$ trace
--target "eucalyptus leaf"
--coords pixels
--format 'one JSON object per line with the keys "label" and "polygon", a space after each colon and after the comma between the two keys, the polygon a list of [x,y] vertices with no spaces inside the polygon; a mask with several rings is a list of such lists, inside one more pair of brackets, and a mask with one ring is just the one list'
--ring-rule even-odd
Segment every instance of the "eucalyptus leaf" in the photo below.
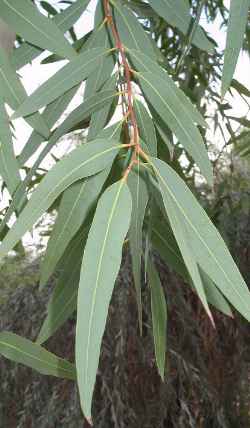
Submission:
{"label": "eucalyptus leaf", "polygon": [[80,54],[58,71],[29,96],[16,111],[12,119],[22,116],[27,116],[53,101],[70,89],[82,81],[83,81],[94,71],[99,59],[108,53],[107,51],[101,48],[96,48]]}
{"label": "eucalyptus leaf", "polygon": [[230,5],[229,23],[228,24],[226,45],[223,70],[221,94],[223,99],[228,89],[233,78],[234,73],[237,63],[240,51],[242,47],[243,43],[244,36],[248,19],[248,13],[250,5],[250,0],[231,0]]}
{"label": "eucalyptus leaf", "polygon": [[151,307],[153,328],[153,332],[154,342],[156,361],[159,373],[161,377],[162,381],[164,381],[166,350],[167,321],[167,309],[165,297],[158,273],[151,259],[148,264],[148,279],[150,287],[151,297]]}
{"label": "eucalyptus leaf", "polygon": [[105,191],[99,201],[92,225],[89,233],[84,253],[82,264],[78,297],[76,336],[76,357],[77,377],[80,394],[82,410],[86,418],[91,421],[91,405],[100,352],[101,342],[105,326],[110,301],[114,285],[121,263],[122,251],[123,243],[129,227],[132,207],[131,195],[124,179],[114,184]]}
{"label": "eucalyptus leaf", "polygon": [[[196,280],[192,276],[191,270],[194,263],[198,263],[199,267],[207,274],[226,298],[247,320],[250,320],[250,293],[221,236],[193,195],[186,185],[171,167],[159,160],[153,159],[152,163],[160,185],[166,210],[175,236],[188,270],[194,282]],[[193,257],[186,259],[185,250],[185,246],[189,248]],[[178,222],[177,228],[176,218]]]}
{"label": "eucalyptus leaf", "polygon": [[0,247],[0,257],[6,255],[16,244],[21,238],[34,224],[64,190],[76,181],[97,173],[110,165],[110,167],[121,146],[115,140],[103,140],[101,139],[91,143],[82,145],[74,150],[68,155],[57,163],[47,174],[32,195],[29,201],[13,226],[3,241]]}
{"label": "eucalyptus leaf", "polygon": [[76,53],[58,28],[54,23],[39,12],[36,6],[35,6],[28,0],[1,0],[0,16],[10,27],[27,41],[44,49],[48,49],[64,57],[71,59],[75,57]]}
{"label": "eucalyptus leaf", "polygon": [[0,354],[9,359],[15,362],[23,364],[43,374],[68,379],[75,380],[75,367],[71,363],[56,356],[55,355],[29,340],[10,332],[0,332]]}

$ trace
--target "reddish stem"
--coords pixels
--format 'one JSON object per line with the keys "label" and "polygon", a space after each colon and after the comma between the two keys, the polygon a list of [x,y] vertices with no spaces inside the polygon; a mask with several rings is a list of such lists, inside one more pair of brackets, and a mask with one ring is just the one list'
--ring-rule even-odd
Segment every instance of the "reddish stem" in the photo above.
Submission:
{"label": "reddish stem", "polygon": [[124,75],[127,87],[127,103],[128,101],[127,110],[130,117],[133,133],[131,139],[131,143],[133,143],[135,147],[135,157],[139,150],[139,141],[138,128],[135,113],[133,107],[133,99],[132,88],[131,73],[129,65],[126,57],[125,50],[120,38],[119,34],[115,25],[111,11],[109,0],[103,0],[105,15],[106,19],[109,24],[115,41],[116,47],[119,51],[121,56],[121,60],[124,70]]}

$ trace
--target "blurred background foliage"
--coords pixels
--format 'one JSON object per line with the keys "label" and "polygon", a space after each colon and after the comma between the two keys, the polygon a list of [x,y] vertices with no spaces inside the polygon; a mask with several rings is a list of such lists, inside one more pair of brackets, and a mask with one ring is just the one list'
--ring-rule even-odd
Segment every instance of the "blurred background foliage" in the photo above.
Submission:
{"label": "blurred background foliage", "polygon": [[[249,325],[236,313],[233,320],[215,312],[216,331],[210,324],[203,312],[200,304],[183,281],[165,265],[157,254],[155,256],[168,302],[168,342],[167,346],[168,364],[165,384],[160,381],[154,362],[148,289],[145,283],[143,291],[144,319],[143,337],[139,337],[134,289],[131,283],[131,267],[129,254],[125,249],[123,266],[118,279],[109,313],[108,323],[102,349],[102,355],[95,395],[94,408],[96,428],[152,428],[194,428],[246,428],[250,426],[250,344]],[[190,45],[190,40],[158,17],[146,2],[139,0],[123,1],[131,5],[146,30],[152,34],[162,53],[160,60],[164,63],[172,77],[202,112],[210,126],[204,136],[214,167],[215,180],[213,189],[208,188],[200,176],[191,158],[187,158],[179,144],[175,141],[175,151],[170,154],[166,149],[166,142],[158,135],[159,149],[162,157],[169,158],[185,178],[222,234],[248,284],[250,280],[250,120],[246,117],[236,117],[232,108],[236,96],[249,107],[250,90],[236,80],[232,81],[231,95],[224,102],[220,98],[220,83],[222,68],[222,53],[214,40],[215,50],[213,54],[207,54]],[[84,426],[79,406],[76,386],[69,381],[59,381],[41,376],[24,367],[18,367],[0,358],[0,428],[56,427],[79,428]],[[27,248],[20,249],[2,264],[0,282],[0,328],[16,332],[32,339],[36,337],[44,317],[46,304],[53,283],[42,293],[38,293],[38,268],[43,246],[42,239],[40,247],[31,253]],[[72,359],[75,321],[73,316],[48,343],[48,348],[57,354]],[[202,22],[212,23],[219,17],[222,28],[227,25],[228,11],[223,0],[209,0],[203,3]],[[40,1],[40,5],[46,13],[52,14],[58,11],[59,2]],[[191,11],[194,23],[202,1],[190,0]],[[250,20],[245,37],[244,50],[247,55],[250,51]],[[50,234],[49,219],[43,227],[41,235]],[[32,186],[39,182],[43,174],[42,169],[32,182]],[[69,37],[77,38],[72,28]]]}

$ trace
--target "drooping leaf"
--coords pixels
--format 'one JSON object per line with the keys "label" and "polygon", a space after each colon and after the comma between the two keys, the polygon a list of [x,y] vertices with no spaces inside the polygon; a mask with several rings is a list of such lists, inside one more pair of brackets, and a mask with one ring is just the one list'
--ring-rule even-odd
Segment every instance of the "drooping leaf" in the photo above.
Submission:
{"label": "drooping leaf", "polygon": [[[42,115],[45,121],[48,125],[50,129],[54,126],[58,119],[59,119],[78,90],[79,88],[79,84],[68,91],[60,97],[46,107]],[[42,136],[35,131],[33,131],[23,149],[18,158],[19,165],[24,165],[36,151],[41,145],[44,140]]]}
{"label": "drooping leaf", "polygon": [[0,332],[0,354],[9,359],[15,362],[23,364],[45,375],[49,375],[67,379],[75,380],[75,369],[74,365],[65,360],[62,359],[29,340],[10,332]]}
{"label": "drooping leaf", "polygon": [[[191,21],[191,17],[189,11],[189,4],[184,0],[159,0],[155,1],[153,0],[149,0],[149,3],[159,16],[160,16],[173,27],[176,27],[185,35],[189,34],[188,33]],[[199,48],[207,51],[210,53],[212,53],[214,46],[207,38],[202,28],[198,26],[196,33],[194,34],[193,43],[195,45]]]}
{"label": "drooping leaf", "polygon": [[130,193],[124,178],[121,181],[114,184],[106,190],[99,201],[96,212],[88,237],[83,259],[81,273],[78,298],[76,338],[76,357],[77,377],[80,394],[82,409],[87,419],[91,421],[91,405],[100,352],[101,342],[105,326],[110,301],[116,277],[121,263],[122,249],[123,243],[129,227],[132,205]]}
{"label": "drooping leaf", "polygon": [[217,288],[216,286],[207,273],[202,270],[199,265],[199,270],[207,298],[209,303],[226,315],[230,317],[233,317],[232,311],[230,306],[227,301],[220,292]]}
{"label": "drooping leaf", "polygon": [[113,161],[119,150],[122,146],[118,144],[115,140],[104,140],[100,139],[90,143],[87,143],[73,150],[70,154],[60,161],[49,171],[35,191],[8,234],[3,241],[0,247],[0,257],[6,255],[20,239],[34,224],[64,190],[76,181],[98,173],[109,165],[111,166]]}
{"label": "drooping leaf", "polygon": [[143,103],[136,99],[134,102],[134,108],[138,126],[139,128],[141,138],[142,138],[147,145],[150,155],[155,156],[157,156],[157,143],[155,130],[154,125],[152,119]]}
{"label": "drooping leaf", "polygon": [[70,89],[82,81],[84,81],[95,69],[99,59],[108,53],[107,50],[100,48],[96,48],[80,54],[79,54],[77,58],[71,61],[59,70],[28,97],[17,110],[13,116],[15,118],[22,116],[26,116],[30,114],[53,101]]}
{"label": "drooping leaf", "polygon": [[203,127],[207,127],[207,123],[197,108],[190,100],[185,94],[182,90],[177,87],[173,80],[164,69],[148,56],[148,55],[141,51],[137,51],[129,48],[128,53],[131,58],[133,64],[138,71],[149,72],[161,77],[164,81],[164,85],[170,93],[174,92],[177,98],[178,96],[179,104],[183,104],[188,111],[189,116],[191,121]]}
{"label": "drooping leaf", "polygon": [[[57,141],[53,137],[53,141],[50,140],[45,146],[25,178],[19,185],[17,190],[13,196],[13,199],[9,207],[5,216],[0,224],[0,235],[5,229],[7,224],[15,210],[16,207],[22,207],[26,199],[26,195],[25,190],[29,184],[38,167],[39,167],[41,163],[50,151],[53,146]],[[120,140],[120,136],[122,128],[122,121],[120,121],[109,127],[103,130],[98,134],[98,138],[109,139],[114,139],[118,141]],[[55,135],[53,133],[52,137]]]}
{"label": "drooping leaf", "polygon": [[9,125],[9,118],[5,109],[4,102],[0,98],[0,174],[6,185],[11,195],[14,193],[21,180],[18,163],[16,159],[13,147],[12,137],[11,132]]}
{"label": "drooping leaf", "polygon": [[159,276],[152,261],[149,259],[148,268],[148,279],[150,287],[151,297],[151,308],[152,316],[153,332],[155,352],[156,361],[159,373],[163,382],[164,380],[166,348],[167,322],[167,309],[165,297],[160,280]]}
{"label": "drooping leaf", "polygon": [[167,88],[164,80],[152,73],[147,72],[137,74],[141,86],[146,96],[150,101],[155,109],[169,127],[175,134],[184,147],[193,158],[210,184],[212,184],[213,178],[213,173],[211,164],[209,160],[205,146],[201,135],[189,116],[189,110],[184,105],[179,103],[178,97],[176,94],[177,90],[171,90],[170,86]]}
{"label": "drooping leaf", "polygon": [[132,267],[137,299],[138,314],[140,331],[142,335],[142,313],[141,290],[141,270],[142,248],[142,231],[145,213],[148,200],[148,194],[145,179],[141,174],[140,164],[138,163],[128,176],[128,185],[132,198],[132,208],[131,223],[129,231],[129,243],[132,261]]}
{"label": "drooping leaf", "polygon": [[42,286],[46,284],[50,276],[53,272],[58,262],[72,238],[76,234],[80,227],[86,219],[96,200],[109,173],[109,169],[107,168],[100,173],[83,181],[79,181],[70,186],[63,194],[55,224],[48,243],[44,259],[41,266],[40,285]]}
{"label": "drooping leaf", "polygon": [[145,30],[144,30],[136,17],[133,13],[127,6],[122,4],[120,0],[111,1],[114,7],[114,15],[116,24],[120,38],[122,42],[125,46],[129,48],[147,52],[148,55],[156,60],[156,54],[148,35],[147,35]]}
{"label": "drooping leaf", "polygon": [[[90,0],[78,0],[64,10],[56,15],[52,18],[52,22],[64,33],[69,30],[78,19],[79,19],[86,8]],[[28,43],[22,43],[20,47],[16,48],[12,53],[11,62],[14,68],[18,70],[25,65],[33,60],[42,53],[43,49]],[[74,44],[74,48],[76,47]]]}
{"label": "drooping leaf", "polygon": [[230,5],[230,11],[228,27],[227,32],[227,37],[223,69],[222,82],[221,95],[223,99],[228,89],[233,78],[234,73],[237,63],[240,51],[242,47],[243,43],[244,35],[246,30],[246,26],[248,18],[248,13],[250,5],[250,0],[231,0]]}
{"label": "drooping leaf", "polygon": [[52,145],[61,138],[61,137],[75,129],[76,126],[79,126],[81,129],[81,125],[92,113],[97,111],[103,107],[112,100],[116,97],[118,97],[118,93],[113,90],[104,90],[88,98],[68,115],[64,122],[56,129],[49,142],[51,146]]}
{"label": "drooping leaf", "polygon": [[[183,260],[182,256],[175,239],[172,231],[165,219],[164,223],[157,218],[153,223],[152,234],[152,242],[154,247],[169,267],[174,269],[174,271],[181,275],[184,280],[189,283],[191,287],[195,290],[193,284]],[[199,267],[200,274],[203,285],[208,302],[225,315],[232,317],[232,312],[230,307],[226,300],[217,288],[208,275]]]}
{"label": "drooping leaf", "polygon": [[47,314],[40,331],[36,342],[41,344],[48,340],[67,320],[72,315],[76,308],[77,304],[77,297],[82,257],[87,237],[88,228],[86,228],[82,231],[78,232],[76,236],[68,247],[59,264],[59,268],[58,269],[60,273],[56,286],[49,301],[47,309]]}
{"label": "drooping leaf", "polygon": [[75,57],[76,53],[59,29],[51,20],[47,18],[38,11],[37,7],[27,0],[1,0],[0,16],[12,29],[27,41],[44,49],[48,49],[64,57],[71,59]]}
{"label": "drooping leaf", "polygon": [[[221,292],[234,307],[248,320],[250,320],[250,292],[219,233],[195,198],[192,193],[174,170],[162,161],[154,159],[152,163],[160,185],[166,210],[170,223],[179,246],[188,271],[194,282],[190,269],[191,263],[198,263],[199,267],[211,278]],[[185,249],[182,242],[189,247],[192,253],[192,260],[185,259]]]}
{"label": "drooping leaf", "polygon": [[[12,109],[17,109],[27,96],[25,90],[17,76],[11,65],[8,57],[4,50],[0,48],[0,79],[1,97],[9,104]],[[46,123],[38,113],[35,114],[25,119],[29,124],[41,134],[46,137],[48,137],[50,132]]]}
{"label": "drooping leaf", "polygon": [[[84,93],[84,97],[87,98],[95,94],[110,77],[114,68],[115,64],[114,57],[110,55],[101,57],[96,67],[96,72],[89,76],[86,83]],[[95,25],[94,29],[88,41],[86,48],[87,50],[95,48],[102,48],[107,50],[112,48],[108,26],[102,24],[105,17],[104,16],[103,6],[102,2],[98,2],[96,7],[94,23]]]}

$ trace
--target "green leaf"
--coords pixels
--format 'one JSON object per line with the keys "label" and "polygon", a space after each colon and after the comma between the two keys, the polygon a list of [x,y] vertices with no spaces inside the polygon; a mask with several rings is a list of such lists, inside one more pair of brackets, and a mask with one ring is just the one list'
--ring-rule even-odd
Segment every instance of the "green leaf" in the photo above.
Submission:
{"label": "green leaf", "polygon": [[37,7],[27,0],[1,0],[0,16],[12,29],[27,41],[33,44],[49,50],[67,58],[71,59],[75,57],[76,53],[67,40],[55,24],[51,20],[47,18],[38,11]]}
{"label": "green leaf", "polygon": [[231,0],[230,5],[230,11],[228,27],[227,32],[227,37],[223,69],[221,95],[223,99],[229,87],[232,80],[237,63],[240,51],[242,47],[245,32],[248,18],[248,13],[250,4],[250,0]]}
{"label": "green leaf", "polygon": [[53,101],[70,89],[88,77],[96,68],[99,59],[108,53],[108,52],[101,48],[96,48],[80,54],[79,54],[77,58],[71,61],[62,68],[43,84],[32,94],[29,96],[17,110],[13,116],[15,118],[22,116],[26,116],[30,114]]}
{"label": "green leaf", "polygon": [[[186,36],[188,33],[191,22],[191,17],[189,11],[189,3],[184,0],[159,0],[155,1],[153,0],[149,0],[150,5],[156,12],[160,16],[173,27],[176,27]],[[193,37],[192,43],[201,49],[210,52],[208,53],[213,53],[214,46],[207,38],[203,29],[199,25]]]}
{"label": "green leaf", "polygon": [[[53,146],[57,141],[54,137],[54,133],[50,140],[49,140],[29,171],[25,178],[20,184],[17,189],[15,193],[5,216],[0,224],[0,235],[4,231],[7,224],[15,210],[17,206],[20,212],[22,207],[26,200],[26,195],[25,191],[27,187],[31,181],[33,176],[41,163],[50,151]],[[119,141],[122,128],[122,122],[120,121],[109,127],[103,130],[98,134],[98,138],[107,139],[114,139]]]}
{"label": "green leaf", "polygon": [[114,97],[118,97],[118,93],[113,90],[104,90],[88,98],[74,110],[70,113],[63,123],[57,128],[51,137],[49,144],[54,145],[56,141],[67,133],[72,131],[78,125],[81,129],[81,124],[93,113],[105,107],[107,103],[114,99]]}
{"label": "green leaf", "polygon": [[81,404],[84,414],[88,420],[91,420],[91,404],[100,353],[101,342],[105,326],[110,301],[115,281],[120,267],[121,261],[123,243],[129,227],[132,205],[130,193],[124,178],[122,180],[114,184],[106,190],[99,201],[96,212],[88,237],[83,259],[81,273],[78,297],[76,339],[76,358],[77,376],[80,394]]}
{"label": "green leaf", "polygon": [[72,238],[76,234],[80,227],[86,219],[96,200],[105,182],[110,171],[108,168],[100,173],[83,181],[76,182],[64,191],[60,205],[57,218],[49,240],[44,259],[42,263],[41,270],[40,285],[42,286],[46,284],[50,276],[53,272],[58,262]]}
{"label": "green leaf", "polygon": [[[119,99],[118,95],[115,100],[115,98],[114,97],[110,97],[110,99],[106,101],[102,108],[99,109],[91,115],[91,118],[88,133],[88,138],[87,136],[88,141],[90,141],[97,137],[99,133],[105,126],[106,125],[109,118],[109,114],[111,109],[114,102],[118,103]],[[97,93],[97,97],[105,90],[113,90],[115,94],[116,88],[117,78],[117,74],[114,74],[103,86],[103,90]]]}
{"label": "green leaf", "polygon": [[[152,242],[154,247],[168,266],[172,268],[194,289],[194,287],[185,265],[172,231],[166,220],[163,222],[159,221],[159,217],[153,220],[152,237]],[[225,315],[232,317],[232,312],[230,306],[207,274],[199,267],[200,274],[203,285],[208,302]]]}
{"label": "green leaf", "polygon": [[212,184],[213,180],[213,172],[202,137],[195,125],[193,124],[192,119],[189,114],[189,109],[184,105],[179,103],[178,95],[176,94],[177,90],[171,90],[170,86],[167,87],[164,80],[152,73],[147,72],[137,74],[141,86],[146,96],[150,101],[157,112],[175,134],[181,143],[188,152],[191,155],[206,178],[209,184]]}
{"label": "green leaf", "polygon": [[245,95],[246,97],[250,97],[250,90],[241,83],[235,79],[232,79],[231,84],[231,85],[241,96],[242,94]]}
{"label": "green leaf", "polygon": [[150,287],[151,295],[151,307],[153,328],[153,332],[154,342],[156,361],[159,373],[161,377],[162,381],[164,381],[165,364],[166,348],[167,324],[167,307],[164,292],[160,280],[159,276],[152,261],[149,259],[148,268],[148,278]]}
{"label": "green leaf", "polygon": [[100,139],[83,145],[75,149],[67,156],[56,164],[47,174],[42,180],[40,184],[35,190],[27,204],[8,234],[3,241],[0,247],[0,257],[6,255],[21,238],[33,225],[40,217],[52,204],[56,199],[65,189],[78,180],[95,174],[112,164],[114,159],[122,145],[118,145],[116,141],[112,140],[104,140]]}
{"label": "green leaf", "polygon": [[67,320],[72,315],[76,308],[77,304],[77,297],[83,251],[86,243],[88,229],[84,228],[83,232],[78,232],[76,236],[66,250],[65,255],[61,260],[59,266],[59,270],[60,274],[55,288],[49,301],[47,311],[47,315],[44,321],[37,340],[37,343],[41,344],[48,340]]}
{"label": "green leaf", "polygon": [[[80,85],[77,85],[58,98],[47,106],[42,114],[43,118],[48,125],[50,129],[54,126],[57,121],[61,116],[78,90]],[[44,142],[44,138],[39,134],[35,131],[33,131],[18,158],[18,163],[22,166],[25,164],[41,145],[42,142]],[[51,139],[49,145],[54,142],[51,143]]]}
{"label": "green leaf", "polygon": [[[17,109],[27,96],[25,90],[12,67],[10,63],[9,59],[4,50],[0,48],[0,77],[1,97],[10,105],[12,109]],[[41,134],[46,137],[49,137],[50,132],[46,123],[38,113],[35,114],[25,119],[29,124]]]}
{"label": "green leaf", "polygon": [[[59,13],[52,18],[52,22],[64,33],[69,30],[78,19],[79,19],[86,8],[90,0],[78,0],[75,2],[60,13]],[[43,49],[37,47],[28,43],[22,43],[21,46],[13,50],[11,61],[12,64],[15,69],[18,70],[25,65],[33,60],[42,53]]]}
{"label": "green leaf", "polygon": [[[115,64],[114,58],[113,54],[105,57],[100,58],[96,67],[96,72],[91,75],[88,79],[86,83],[84,93],[84,97],[88,98],[90,96],[95,94],[101,87],[110,77],[114,68]],[[112,48],[108,26],[102,24],[105,17],[104,15],[103,6],[102,2],[98,2],[95,13],[95,28],[90,37],[86,46],[86,49],[101,48],[108,50],[108,49]]]}
{"label": "green leaf", "polygon": [[152,119],[143,103],[136,99],[134,102],[134,109],[140,133],[140,135],[143,140],[147,145],[150,155],[155,156],[157,156],[157,143],[155,130],[154,125]]}
{"label": "green leaf", "polygon": [[[170,223],[179,246],[187,268],[193,280],[190,267],[192,263],[197,263],[216,285],[221,292],[234,307],[248,320],[250,320],[250,293],[221,236],[191,192],[175,171],[162,161],[154,159],[152,164],[160,185],[166,210]],[[185,250],[184,245],[188,246],[191,251],[190,261],[185,256]]]}
{"label": "green leaf", "polygon": [[42,347],[34,343],[29,340],[10,332],[0,332],[0,354],[9,359],[15,362],[23,364],[35,370],[44,375],[49,375],[67,379],[75,380],[75,369],[74,365],[63,359],[56,356]]}
{"label": "green leaf", "polygon": [[151,72],[157,76],[159,75],[164,81],[164,85],[170,93],[174,92],[177,98],[178,96],[179,104],[183,104],[188,111],[189,116],[191,121],[203,127],[208,127],[207,123],[199,111],[198,111],[196,106],[192,104],[190,100],[181,89],[179,89],[173,80],[164,69],[153,60],[147,55],[140,51],[129,49],[128,52],[133,64],[138,71],[147,72]]}
{"label": "green leaf", "polygon": [[4,181],[11,195],[14,193],[21,180],[18,163],[16,159],[13,147],[12,137],[11,132],[9,125],[9,118],[5,109],[4,104],[0,98],[0,174]]}
{"label": "green leaf", "polygon": [[128,177],[128,185],[132,198],[132,210],[131,223],[129,231],[129,243],[132,261],[132,267],[135,286],[137,299],[138,314],[140,331],[142,335],[142,312],[141,289],[141,270],[142,248],[142,231],[146,208],[148,201],[148,196],[147,187],[143,176],[141,174],[141,170],[139,161],[135,168],[130,173]]}
{"label": "green leaf", "polygon": [[114,12],[115,20],[119,35],[122,42],[125,46],[129,48],[147,52],[148,55],[156,60],[156,54],[152,44],[149,37],[146,32],[143,28],[134,14],[130,11],[128,7],[124,5],[118,0],[112,0],[111,2],[114,7]]}
{"label": "green leaf", "polygon": [[230,305],[228,303],[209,276],[206,272],[205,272],[199,267],[201,277],[205,291],[208,300],[210,304],[211,304],[220,311],[226,315],[233,318],[233,316]]}

